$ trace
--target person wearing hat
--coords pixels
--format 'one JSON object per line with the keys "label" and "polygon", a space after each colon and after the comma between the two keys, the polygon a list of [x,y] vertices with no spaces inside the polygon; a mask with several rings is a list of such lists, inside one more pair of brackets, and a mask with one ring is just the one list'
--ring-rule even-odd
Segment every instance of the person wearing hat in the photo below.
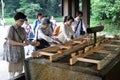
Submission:
{"label": "person wearing hat", "polygon": [[36,46],[36,50],[48,47],[52,44],[50,43],[55,43],[53,42],[58,43],[59,43],[59,42],[53,39],[52,36],[53,36],[52,33],[50,26],[49,28],[50,20],[47,18],[43,18],[41,21],[41,25],[40,23],[37,27],[37,30],[35,34],[35,39],[33,39],[37,41],[35,42],[39,41],[40,43],[40,44]]}

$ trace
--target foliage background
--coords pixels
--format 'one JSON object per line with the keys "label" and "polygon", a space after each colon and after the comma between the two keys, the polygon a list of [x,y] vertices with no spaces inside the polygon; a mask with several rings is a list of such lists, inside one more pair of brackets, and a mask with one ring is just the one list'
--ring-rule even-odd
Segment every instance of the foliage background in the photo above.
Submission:
{"label": "foliage background", "polygon": [[119,22],[120,18],[120,0],[91,0],[91,7],[92,15],[91,13],[92,16],[91,17],[97,20],[107,20],[105,19],[111,20],[112,23],[114,23],[119,26],[120,24],[120,20]]}
{"label": "foliage background", "polygon": [[[45,15],[51,16],[54,15],[56,17],[61,16],[62,12],[61,14],[61,6],[58,5],[60,5],[62,0],[4,0],[5,6],[5,17],[13,17],[14,14],[19,11],[23,12],[30,18],[34,18],[36,13],[37,12],[41,12]],[[1,12],[1,7],[0,9]],[[0,5],[1,6],[1,3]]]}

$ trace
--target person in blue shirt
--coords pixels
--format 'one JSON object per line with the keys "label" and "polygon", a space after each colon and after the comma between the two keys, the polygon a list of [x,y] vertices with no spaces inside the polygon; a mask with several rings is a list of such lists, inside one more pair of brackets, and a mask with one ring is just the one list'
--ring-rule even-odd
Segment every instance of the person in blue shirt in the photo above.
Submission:
{"label": "person in blue shirt", "polygon": [[41,21],[41,20],[43,16],[42,13],[38,12],[36,14],[36,18],[33,23],[33,30],[35,34],[36,29],[39,23],[40,25]]}

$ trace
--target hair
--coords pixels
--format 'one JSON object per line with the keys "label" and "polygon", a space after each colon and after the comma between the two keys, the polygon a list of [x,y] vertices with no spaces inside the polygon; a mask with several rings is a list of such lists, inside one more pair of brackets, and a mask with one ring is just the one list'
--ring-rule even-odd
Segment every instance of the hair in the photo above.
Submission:
{"label": "hair", "polygon": [[67,20],[68,21],[72,19],[73,22],[74,20],[75,19],[71,16],[65,16],[64,19],[64,24]]}
{"label": "hair", "polygon": [[67,16],[64,16],[64,18],[63,22],[65,23],[67,18]]}
{"label": "hair", "polygon": [[81,13],[81,16],[83,16],[83,12],[81,11],[77,11],[76,14],[76,16],[79,16]]}
{"label": "hair", "polygon": [[25,20],[26,21],[28,21],[27,17]]}
{"label": "hair", "polygon": [[38,16],[42,16],[42,13],[38,12],[36,14],[36,18],[38,18]]}
{"label": "hair", "polygon": [[17,12],[14,16],[14,20],[25,19],[26,19],[27,16],[23,13],[21,12]]}
{"label": "hair", "polygon": [[41,24],[45,25],[43,24],[50,24],[50,20],[49,19],[45,17],[46,18],[42,18],[41,23]]}

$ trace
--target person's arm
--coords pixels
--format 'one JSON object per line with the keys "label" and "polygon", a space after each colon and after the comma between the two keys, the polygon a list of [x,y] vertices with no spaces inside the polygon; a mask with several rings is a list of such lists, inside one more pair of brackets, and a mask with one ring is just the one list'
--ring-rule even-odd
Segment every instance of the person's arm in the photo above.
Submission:
{"label": "person's arm", "polygon": [[17,46],[26,46],[28,44],[24,43],[17,42],[8,38],[7,39],[9,40],[9,44]]}
{"label": "person's arm", "polygon": [[[19,46],[26,46],[26,43],[23,43],[15,41],[14,38],[13,28],[11,26],[8,32],[8,37],[7,35],[6,40],[10,41],[9,42],[9,44]],[[23,28],[24,32],[25,32],[25,30]],[[26,33],[24,33],[24,34],[25,34]]]}
{"label": "person's arm", "polygon": [[58,35],[61,31],[60,30],[60,26],[56,26],[53,33],[54,36],[58,36]]}
{"label": "person's arm", "polygon": [[50,37],[44,34],[40,28],[38,28],[38,38],[41,38],[49,42],[54,42],[54,40]]}

